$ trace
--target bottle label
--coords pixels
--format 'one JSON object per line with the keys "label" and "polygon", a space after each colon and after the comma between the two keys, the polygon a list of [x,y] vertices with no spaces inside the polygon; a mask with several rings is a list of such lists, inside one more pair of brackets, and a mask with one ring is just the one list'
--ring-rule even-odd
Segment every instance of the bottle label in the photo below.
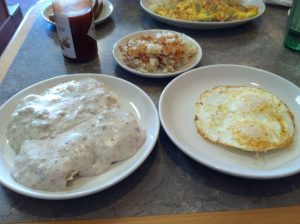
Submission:
{"label": "bottle label", "polygon": [[92,20],[91,25],[87,34],[89,36],[95,40],[96,40],[96,36],[95,25],[93,21]]}
{"label": "bottle label", "polygon": [[56,26],[62,52],[65,57],[72,58],[76,59],[76,55],[74,45],[71,31],[69,22],[69,18],[67,16],[61,15],[57,14],[59,15],[55,15]]}

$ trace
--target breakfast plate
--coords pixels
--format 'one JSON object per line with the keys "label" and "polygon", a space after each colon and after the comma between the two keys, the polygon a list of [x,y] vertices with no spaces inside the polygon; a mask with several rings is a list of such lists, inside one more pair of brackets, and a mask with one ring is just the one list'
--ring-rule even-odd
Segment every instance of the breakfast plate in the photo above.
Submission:
{"label": "breakfast plate", "polygon": [[[0,131],[0,183],[12,190],[21,194],[36,198],[57,200],[62,199],[67,199],[81,197],[101,191],[119,182],[128,176],[140,166],[148,156],[152,150],[158,137],[160,123],[158,113],[155,105],[148,95],[142,90],[133,84],[122,79],[107,75],[93,74],[74,74],[70,75],[60,76],[43,81],[33,85],[21,91],[11,98],[4,104],[0,108],[0,118],[2,122],[2,127]],[[14,110],[20,99],[29,94],[40,93],[49,88],[61,83],[73,80],[80,80],[86,78],[93,78],[104,82],[112,91],[118,95],[122,105],[133,113],[140,124],[146,131],[146,139],[144,143],[134,155],[128,159],[113,164],[110,169],[100,175],[89,177],[78,178],[72,181],[72,185],[67,187],[66,190],[55,192],[31,189],[20,184],[13,179],[10,174],[10,170],[14,162],[16,155],[14,150],[9,146],[6,134],[6,128],[10,120],[10,115]]]}
{"label": "breakfast plate", "polygon": [[[184,72],[196,66],[200,61],[202,57],[202,50],[200,45],[192,38],[184,34],[173,31],[167,30],[155,29],[151,29],[153,30],[145,30],[132,33],[122,38],[118,41],[115,44],[113,48],[113,54],[114,58],[119,65],[124,69],[130,72],[141,76],[155,78],[159,78],[175,76]],[[177,70],[170,72],[145,72],[129,67],[124,61],[124,59],[121,51],[120,48],[124,47],[129,42],[127,41],[138,39],[142,37],[143,36],[154,36],[158,34],[163,34],[175,34],[179,36],[182,35],[186,40],[186,42],[188,42],[196,49],[196,53],[189,59],[187,63],[182,66]]]}
{"label": "breakfast plate", "polygon": [[[259,179],[267,179],[285,177],[300,172],[300,134],[299,130],[300,112],[300,89],[294,84],[272,73],[255,68],[238,65],[213,65],[194,69],[183,74],[172,80],[166,87],[161,95],[159,102],[159,113],[162,125],[170,138],[184,153],[200,163],[211,168],[224,173],[240,177]],[[292,145],[282,149],[275,149],[257,154],[213,143],[204,139],[197,131],[194,121],[195,113],[195,104],[199,95],[216,86],[249,86],[261,88],[273,94],[287,104],[294,116],[296,131]]]}
{"label": "breakfast plate", "polygon": [[[101,24],[103,22],[112,14],[113,10],[113,6],[111,2],[107,0],[102,0],[103,5],[100,13],[97,13],[97,14],[94,19],[95,25]],[[52,4],[52,2],[50,1],[48,2],[47,2],[42,11],[42,15],[45,20],[49,23],[55,25],[55,21],[52,20],[54,19],[49,18],[49,15],[53,15]]]}
{"label": "breakfast plate", "polygon": [[[163,16],[159,15],[151,10],[151,5],[155,1],[151,0],[140,0],[140,4],[144,11],[148,13],[151,16],[159,21],[167,24],[184,28],[199,29],[220,29],[232,27],[244,24],[258,18],[259,17],[264,13],[265,9],[265,5],[262,0],[241,0],[242,5],[253,5],[258,7],[258,13],[256,16],[246,19],[232,21],[216,22],[208,22],[192,21],[170,18]],[[155,2],[159,2],[161,1],[157,1]]]}

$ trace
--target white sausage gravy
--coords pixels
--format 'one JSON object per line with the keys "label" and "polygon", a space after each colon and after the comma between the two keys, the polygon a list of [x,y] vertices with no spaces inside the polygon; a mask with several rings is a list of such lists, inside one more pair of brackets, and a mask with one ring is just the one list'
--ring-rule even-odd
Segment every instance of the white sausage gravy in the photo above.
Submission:
{"label": "white sausage gravy", "polygon": [[113,162],[121,161],[134,155],[144,142],[147,134],[139,125],[133,114],[123,109],[116,95],[101,82],[94,79],[85,79],[60,84],[47,90],[39,95],[29,95],[23,98],[17,106],[11,117],[7,130],[7,137],[12,148],[18,153],[11,171],[11,174],[16,181],[30,188],[51,191],[59,191],[67,188],[67,183],[74,179],[75,175],[79,177],[98,175],[108,170]]}

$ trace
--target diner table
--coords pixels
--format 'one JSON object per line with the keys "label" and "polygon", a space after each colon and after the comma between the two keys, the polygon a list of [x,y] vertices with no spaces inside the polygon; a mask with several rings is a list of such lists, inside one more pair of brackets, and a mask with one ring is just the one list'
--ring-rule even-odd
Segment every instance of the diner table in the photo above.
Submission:
{"label": "diner table", "polygon": [[[195,161],[186,155],[174,145],[161,126],[158,140],[150,155],[138,169],[125,179],[105,190],[85,197],[65,200],[51,200],[37,199],[19,194],[1,185],[0,190],[0,223],[13,222],[25,222],[74,220],[103,220],[103,223],[180,223],[185,222],[196,223],[201,220],[210,223],[243,223],[234,219],[235,215],[247,223],[259,223],[264,220],[273,220],[273,223],[293,223],[300,213],[300,174],[277,179],[261,180],[234,177],[211,169]],[[127,80],[144,90],[157,106],[161,94],[164,88],[173,78],[152,78],[142,77],[128,72],[119,66],[113,58],[112,50],[115,43],[124,36],[136,31],[151,29],[167,29],[184,33],[195,39],[202,46],[203,56],[197,67],[218,64],[234,64],[250,66],[272,72],[300,86],[300,54],[287,49],[282,45],[287,26],[288,8],[280,6],[267,5],[265,12],[260,18],[240,26],[215,30],[196,30],[167,25],[156,20],[142,10],[138,0],[110,0],[114,7],[112,15],[104,22],[96,26],[99,57],[87,63],[71,63],[63,59],[55,27],[42,19],[41,10],[45,7],[46,1],[40,1],[28,12],[15,35],[0,59],[0,105],[24,88],[41,81],[64,74],[87,73],[105,74]],[[142,217],[158,217],[147,222]],[[267,219],[261,214],[268,214]]]}

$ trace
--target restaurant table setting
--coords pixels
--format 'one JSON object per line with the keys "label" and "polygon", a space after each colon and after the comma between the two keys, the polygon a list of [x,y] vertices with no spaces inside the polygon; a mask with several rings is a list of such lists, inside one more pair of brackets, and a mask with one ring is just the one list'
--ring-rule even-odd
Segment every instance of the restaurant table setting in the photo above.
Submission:
{"label": "restaurant table setting", "polygon": [[[11,43],[0,59],[0,121],[0,223],[71,220],[141,216],[168,215],[186,213],[227,211],[298,206],[300,199],[300,134],[299,130],[300,110],[300,51],[288,49],[284,45],[294,23],[288,20],[288,12],[291,1],[252,0],[242,1],[248,6],[255,5],[257,12],[253,17],[230,21],[192,21],[164,16],[153,10],[153,0],[128,1],[109,0],[97,1],[101,10],[95,17],[80,13],[77,19],[64,17],[63,1],[45,1],[39,2],[29,11]],[[236,111],[242,117],[232,118],[237,124],[237,133],[252,129],[259,121],[264,128],[254,130],[254,136],[265,133],[266,139],[279,128],[273,117],[283,116],[279,123],[288,127],[275,136],[285,136],[283,142],[267,147],[265,141],[259,147],[254,140],[247,142],[250,146],[238,147],[228,133],[233,133],[227,119]],[[226,94],[236,87],[241,88],[242,99],[248,92],[250,101],[259,94],[272,100],[265,105],[276,114],[270,118],[260,117],[264,110],[255,115],[251,124],[244,129],[244,117],[250,117],[249,113],[240,114],[244,109],[260,103],[260,98],[244,105],[235,91],[228,99]],[[205,103],[209,102],[210,92],[214,98],[212,105],[219,103],[220,110],[211,115],[212,107],[204,108]],[[63,129],[49,134],[45,130],[53,130],[44,121],[58,123],[53,126]],[[127,143],[133,152],[127,156],[121,156]],[[113,156],[106,168],[100,169],[107,155]],[[37,118],[20,120],[26,112]],[[67,129],[70,121],[75,122],[72,128]],[[89,9],[95,6],[88,0]],[[219,92],[213,92],[220,87],[225,88]],[[74,28],[75,24],[81,24],[80,29]],[[68,150],[75,150],[73,155],[68,154]],[[58,183],[62,176],[64,184]],[[101,131],[94,128],[99,124]],[[102,137],[105,133],[109,133],[107,138]],[[88,21],[85,29],[83,21]],[[210,118],[212,122],[205,128]],[[141,144],[135,144],[140,138]]]}

